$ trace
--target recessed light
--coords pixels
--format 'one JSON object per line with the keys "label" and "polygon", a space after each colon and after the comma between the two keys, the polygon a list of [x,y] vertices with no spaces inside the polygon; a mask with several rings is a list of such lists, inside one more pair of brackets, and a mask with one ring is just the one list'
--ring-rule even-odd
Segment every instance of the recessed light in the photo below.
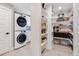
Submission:
{"label": "recessed light", "polygon": [[60,6],[57,8],[60,10],[63,8]]}

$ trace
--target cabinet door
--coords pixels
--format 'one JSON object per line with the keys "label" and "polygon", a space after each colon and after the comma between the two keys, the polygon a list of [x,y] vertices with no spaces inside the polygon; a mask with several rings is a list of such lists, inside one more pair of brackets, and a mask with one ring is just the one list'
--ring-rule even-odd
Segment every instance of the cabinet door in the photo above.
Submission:
{"label": "cabinet door", "polygon": [[11,35],[11,16],[12,18],[11,13],[11,9],[9,9],[1,5],[0,6],[0,54],[4,53],[11,49],[11,38],[12,40]]}

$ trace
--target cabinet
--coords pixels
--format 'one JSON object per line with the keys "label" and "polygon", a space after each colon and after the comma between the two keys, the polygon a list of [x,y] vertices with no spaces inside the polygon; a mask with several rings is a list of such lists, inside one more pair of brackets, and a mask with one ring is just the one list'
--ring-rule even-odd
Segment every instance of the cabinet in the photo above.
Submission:
{"label": "cabinet", "polygon": [[12,29],[11,31],[12,27],[12,22],[11,24],[12,16],[12,10],[4,6],[5,5],[0,5],[0,55],[10,50],[12,46],[11,43],[12,45]]}

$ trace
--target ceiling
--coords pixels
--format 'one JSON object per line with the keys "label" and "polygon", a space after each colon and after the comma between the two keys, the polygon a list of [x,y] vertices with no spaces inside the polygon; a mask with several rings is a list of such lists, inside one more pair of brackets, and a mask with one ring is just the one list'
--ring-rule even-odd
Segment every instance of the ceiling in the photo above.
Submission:
{"label": "ceiling", "polygon": [[[54,14],[57,14],[62,12],[65,13],[69,13],[69,11],[73,8],[73,4],[71,3],[54,3],[53,5],[52,3],[53,9]],[[61,9],[60,10],[60,8],[61,8]]]}
{"label": "ceiling", "polygon": [[11,5],[13,5],[15,9],[15,11],[26,14],[31,15],[31,3],[11,3]]}
{"label": "ceiling", "polygon": [[[59,14],[62,10],[62,12],[67,13],[73,8],[73,4],[71,3],[52,3],[51,6],[52,4],[53,10],[53,14],[55,15]],[[11,5],[13,5],[15,9],[15,11],[16,11],[27,14],[31,15],[31,9],[32,11],[31,7],[31,3],[11,3]],[[60,10],[59,11],[59,7],[62,7],[62,9]],[[46,6],[49,5],[51,4],[47,4]]]}

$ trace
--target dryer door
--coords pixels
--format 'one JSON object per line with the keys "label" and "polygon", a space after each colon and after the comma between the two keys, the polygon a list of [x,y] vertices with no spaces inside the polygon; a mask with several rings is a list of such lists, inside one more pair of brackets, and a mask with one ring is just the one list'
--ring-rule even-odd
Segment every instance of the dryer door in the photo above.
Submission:
{"label": "dryer door", "polygon": [[25,42],[27,38],[26,34],[22,33],[18,35],[17,37],[17,41],[20,45],[21,44]]}
{"label": "dryer door", "polygon": [[26,19],[23,17],[18,17],[17,22],[18,26],[23,27],[25,27],[27,23]]}

